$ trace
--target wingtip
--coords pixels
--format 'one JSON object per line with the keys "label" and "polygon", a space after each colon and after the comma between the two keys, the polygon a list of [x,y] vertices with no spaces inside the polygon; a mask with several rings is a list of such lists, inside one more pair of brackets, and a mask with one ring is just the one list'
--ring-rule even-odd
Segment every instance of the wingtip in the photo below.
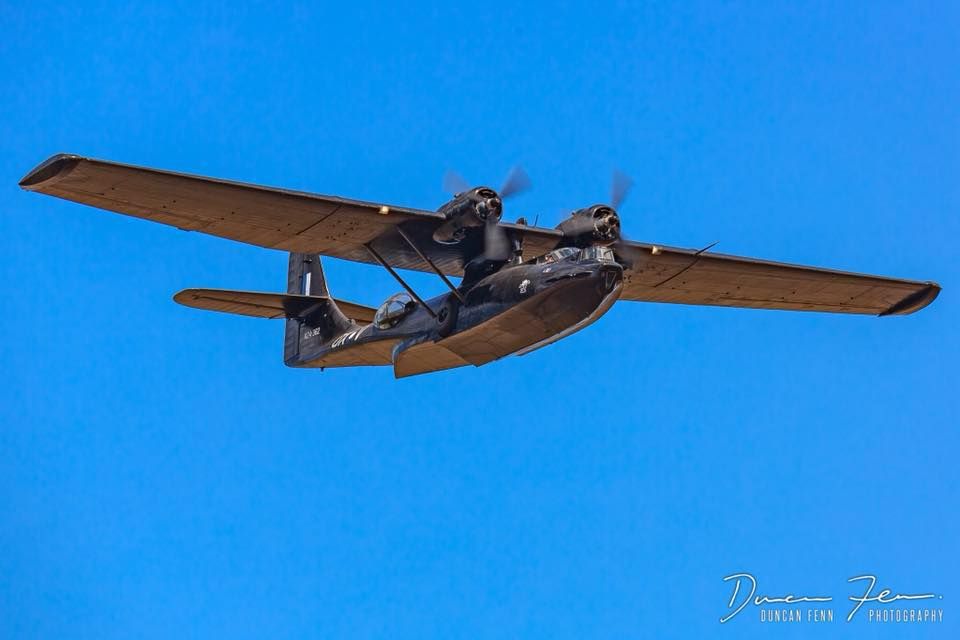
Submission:
{"label": "wingtip", "polygon": [[43,185],[64,177],[83,159],[79,155],[61,153],[52,156],[38,165],[24,176],[18,183],[21,188],[27,190],[37,190]]}
{"label": "wingtip", "polygon": [[911,314],[924,308],[933,302],[938,296],[942,289],[938,283],[931,281],[927,281],[925,287],[909,295],[883,312],[878,315],[884,317],[894,315],[906,315]]}
{"label": "wingtip", "polygon": [[196,308],[196,301],[201,297],[202,289],[194,288],[185,288],[173,294],[172,299],[174,302],[184,306]]}

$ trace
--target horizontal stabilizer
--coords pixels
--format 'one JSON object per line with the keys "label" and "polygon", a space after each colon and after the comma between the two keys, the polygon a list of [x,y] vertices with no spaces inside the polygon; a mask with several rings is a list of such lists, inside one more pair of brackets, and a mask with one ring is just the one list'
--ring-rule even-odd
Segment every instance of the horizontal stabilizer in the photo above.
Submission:
{"label": "horizontal stabilizer", "polygon": [[[294,318],[306,317],[316,310],[319,305],[332,299],[325,296],[317,296],[214,289],[200,289],[194,288],[180,291],[174,296],[174,300],[182,305],[195,308],[269,319]],[[372,322],[376,309],[367,306],[335,299],[333,301],[345,316],[358,323],[363,324]]]}

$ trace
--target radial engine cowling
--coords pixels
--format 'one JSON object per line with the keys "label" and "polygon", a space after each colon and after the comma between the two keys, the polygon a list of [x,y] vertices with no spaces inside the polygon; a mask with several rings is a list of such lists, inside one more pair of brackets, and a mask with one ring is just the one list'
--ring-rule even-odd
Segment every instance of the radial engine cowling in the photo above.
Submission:
{"label": "radial engine cowling", "polygon": [[432,238],[437,242],[445,244],[455,244],[462,240],[466,233],[467,229],[482,227],[488,222],[493,223],[498,222],[502,214],[502,201],[495,191],[487,187],[478,187],[457,195],[454,199],[440,207],[438,212],[445,216],[446,222],[436,229]]}
{"label": "radial engine cowling", "polygon": [[584,247],[594,245],[608,245],[620,239],[620,221],[617,212],[611,207],[607,205],[595,205],[574,212],[556,227],[564,236],[563,245]]}

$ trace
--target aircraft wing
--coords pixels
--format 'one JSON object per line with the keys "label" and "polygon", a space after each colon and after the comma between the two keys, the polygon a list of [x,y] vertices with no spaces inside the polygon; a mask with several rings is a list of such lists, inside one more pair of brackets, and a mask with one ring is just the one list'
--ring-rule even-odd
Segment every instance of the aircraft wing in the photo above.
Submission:
{"label": "aircraft wing", "polygon": [[[61,153],[38,165],[19,182],[22,188],[124,214],[258,246],[292,252],[313,253],[366,263],[377,263],[364,245],[370,242],[392,267],[428,271],[432,270],[393,228],[399,225],[444,274],[461,277],[463,265],[482,250],[482,232],[455,245],[442,245],[432,241],[432,233],[445,219],[436,212],[249,184],[99,160]],[[524,255],[538,255],[552,249],[561,237],[556,231],[503,224],[509,233],[524,233]]]}
{"label": "aircraft wing", "polygon": [[625,243],[628,266],[624,274],[624,287],[620,299],[624,300],[802,311],[812,311],[882,315],[905,315],[923,308],[937,297],[941,288],[935,283],[861,274],[683,249],[631,242]]}
{"label": "aircraft wing", "polygon": [[[396,230],[398,226],[445,275],[462,276],[464,264],[482,251],[483,233],[472,234],[453,246],[433,242],[432,233],[445,219],[436,212],[248,184],[60,154],[39,165],[19,182],[22,188],[165,224],[268,248],[325,255],[366,263],[376,262],[365,246],[371,245],[392,267],[428,271],[433,270]],[[914,312],[932,301],[941,289],[934,283],[870,276],[626,241],[621,244],[627,265],[622,299],[630,300],[759,308],[890,315]],[[563,237],[557,230],[501,223],[509,235],[523,238],[524,260],[544,253],[556,247]]]}

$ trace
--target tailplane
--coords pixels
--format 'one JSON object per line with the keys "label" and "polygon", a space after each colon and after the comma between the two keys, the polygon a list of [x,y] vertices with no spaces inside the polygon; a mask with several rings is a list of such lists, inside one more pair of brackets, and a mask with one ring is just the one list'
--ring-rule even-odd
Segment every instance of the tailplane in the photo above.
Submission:
{"label": "tailplane", "polygon": [[366,306],[330,298],[319,255],[291,253],[289,257],[286,294],[216,289],[184,289],[174,296],[175,301],[189,307],[255,317],[285,320],[284,360],[287,365],[296,365],[303,356],[309,357],[327,342],[348,331],[373,321],[375,309]]}

